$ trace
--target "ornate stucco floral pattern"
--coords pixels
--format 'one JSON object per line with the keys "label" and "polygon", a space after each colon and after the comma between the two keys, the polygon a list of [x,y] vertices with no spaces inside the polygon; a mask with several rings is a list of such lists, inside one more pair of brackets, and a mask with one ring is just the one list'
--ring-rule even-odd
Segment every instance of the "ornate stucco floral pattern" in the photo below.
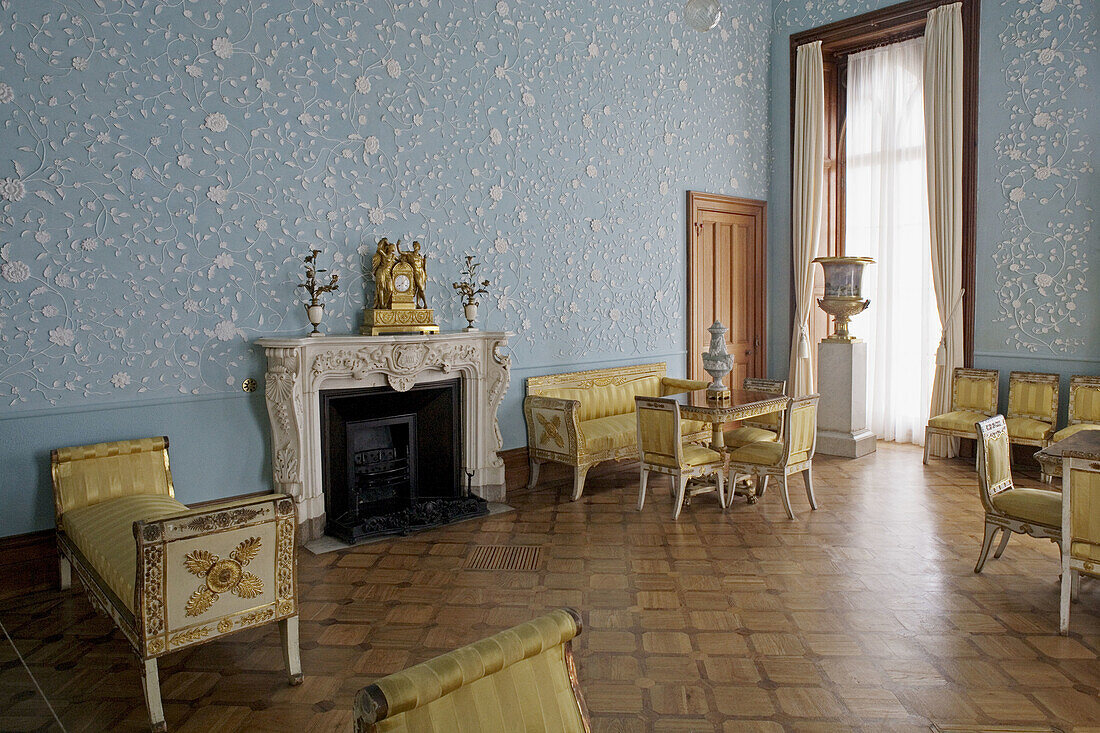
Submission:
{"label": "ornate stucco floral pattern", "polygon": [[1084,125],[1096,93],[1089,85],[1089,68],[1096,50],[1095,4],[1080,0],[1044,0],[1038,3],[1020,3],[1008,18],[999,36],[1004,50],[1004,75],[1009,94],[1002,104],[1009,117],[1007,128],[996,138],[997,180],[1004,197],[1000,213],[1002,236],[991,252],[995,265],[999,312],[997,319],[1007,327],[1006,344],[1028,352],[1067,354],[1079,351],[1095,317],[1083,304],[1088,284],[1089,258],[1097,253],[1093,214],[1087,193],[1088,179],[1094,176],[1093,145]]}
{"label": "ornate stucco floral pattern", "polygon": [[[608,5],[580,0],[552,0],[546,3],[427,0],[417,3],[293,0],[280,2],[156,3],[156,11],[119,0],[0,1],[0,247],[0,399],[7,409],[108,401],[128,397],[230,392],[261,360],[249,343],[259,335],[304,334],[308,328],[294,290],[298,253],[317,247],[328,253],[347,288],[328,304],[326,318],[333,331],[356,331],[364,299],[363,256],[380,236],[420,238],[430,256],[428,298],[444,328],[465,324],[450,288],[466,253],[477,254],[500,290],[486,315],[487,327],[513,329],[517,368],[676,352],[683,348],[685,188],[764,198],[767,179],[768,4],[731,5],[721,27],[702,35],[673,20],[663,0]],[[516,379],[504,405],[518,416],[523,382]]]}

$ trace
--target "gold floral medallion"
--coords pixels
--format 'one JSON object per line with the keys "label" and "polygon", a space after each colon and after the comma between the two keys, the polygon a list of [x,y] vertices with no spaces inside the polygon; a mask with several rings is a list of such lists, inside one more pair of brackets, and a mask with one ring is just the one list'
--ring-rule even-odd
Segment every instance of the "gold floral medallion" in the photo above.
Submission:
{"label": "gold floral medallion", "polygon": [[254,598],[263,592],[263,582],[255,575],[243,569],[258,554],[261,544],[260,538],[251,537],[241,542],[225,560],[205,550],[193,550],[184,557],[184,567],[192,574],[203,578],[204,582],[190,597],[185,608],[185,616],[196,616],[205,612],[218,600],[221,594],[231,592],[242,598]]}

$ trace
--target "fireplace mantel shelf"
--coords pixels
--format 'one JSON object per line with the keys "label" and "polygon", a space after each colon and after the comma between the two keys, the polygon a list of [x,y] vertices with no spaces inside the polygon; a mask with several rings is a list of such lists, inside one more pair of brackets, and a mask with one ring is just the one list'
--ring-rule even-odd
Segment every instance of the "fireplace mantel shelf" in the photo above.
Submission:
{"label": "fireplace mantel shelf", "polygon": [[371,336],[349,335],[257,339],[257,344],[264,348],[268,363],[265,385],[272,440],[273,477],[278,491],[294,496],[299,506],[302,542],[322,536],[325,515],[322,470],[320,391],[329,390],[368,389],[387,386],[401,393],[409,390],[416,384],[458,378],[462,380],[462,467],[475,473],[470,483],[474,493],[490,501],[504,501],[504,467],[498,453],[502,446],[497,411],[510,382],[510,357],[503,352],[511,333],[495,331],[466,331],[453,333]]}

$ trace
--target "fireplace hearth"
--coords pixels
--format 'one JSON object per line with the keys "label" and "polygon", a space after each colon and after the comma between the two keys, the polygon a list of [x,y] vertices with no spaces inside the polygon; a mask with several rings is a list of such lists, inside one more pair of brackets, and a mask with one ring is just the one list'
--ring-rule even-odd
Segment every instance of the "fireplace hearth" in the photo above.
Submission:
{"label": "fireplace hearth", "polygon": [[401,393],[387,387],[321,391],[323,478],[326,509],[325,533],[352,544],[380,535],[401,534],[489,513],[487,501],[468,493],[461,470],[461,383],[458,379],[415,386]]}

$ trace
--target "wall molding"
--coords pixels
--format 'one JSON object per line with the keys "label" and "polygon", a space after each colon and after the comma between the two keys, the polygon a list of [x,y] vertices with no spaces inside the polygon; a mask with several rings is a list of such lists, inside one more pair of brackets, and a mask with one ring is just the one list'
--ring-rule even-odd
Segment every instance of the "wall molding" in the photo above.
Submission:
{"label": "wall molding", "polygon": [[62,414],[72,414],[145,408],[163,405],[209,401],[242,400],[253,398],[259,399],[255,393],[233,392],[193,395],[184,395],[169,397],[152,397],[148,399],[122,400],[116,402],[74,406],[55,406],[22,410],[0,415],[0,422],[16,419],[47,417]]}
{"label": "wall molding", "polygon": [[1083,363],[1100,365],[1100,357],[1080,357],[1058,354],[1045,354],[1002,352],[974,351],[974,359],[1012,359],[1034,361],[1049,361]]}

